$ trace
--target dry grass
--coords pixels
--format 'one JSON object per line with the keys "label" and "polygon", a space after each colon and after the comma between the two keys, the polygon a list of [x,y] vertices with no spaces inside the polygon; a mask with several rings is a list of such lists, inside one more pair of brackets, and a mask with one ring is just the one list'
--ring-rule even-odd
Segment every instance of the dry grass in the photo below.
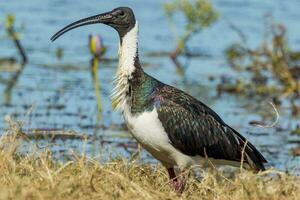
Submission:
{"label": "dry grass", "polygon": [[245,171],[236,173],[233,177],[229,178],[214,170],[206,174],[201,182],[191,176],[188,180],[186,189],[181,195],[177,194],[170,189],[166,172],[163,167],[146,164],[143,165],[132,161],[117,160],[102,164],[92,159],[74,154],[74,160],[66,163],[61,163],[53,158],[48,150],[38,151],[25,155],[16,152],[22,140],[16,133],[20,132],[18,128],[17,124],[11,124],[10,128],[0,139],[0,199],[62,199],[66,200],[85,199],[194,199],[233,199],[242,200],[247,199],[251,200],[276,199],[299,199],[300,189],[300,178],[272,170],[259,174],[255,174]]}

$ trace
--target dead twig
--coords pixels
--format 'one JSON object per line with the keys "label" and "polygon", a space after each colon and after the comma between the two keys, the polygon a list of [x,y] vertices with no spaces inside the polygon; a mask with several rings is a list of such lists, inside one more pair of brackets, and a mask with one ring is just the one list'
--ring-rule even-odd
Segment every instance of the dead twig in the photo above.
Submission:
{"label": "dead twig", "polygon": [[270,101],[271,102],[268,102],[272,107],[275,113],[275,115],[276,117],[274,122],[269,125],[258,122],[254,122],[250,124],[253,126],[263,128],[271,128],[275,127],[279,120],[280,116],[275,104],[274,103]]}

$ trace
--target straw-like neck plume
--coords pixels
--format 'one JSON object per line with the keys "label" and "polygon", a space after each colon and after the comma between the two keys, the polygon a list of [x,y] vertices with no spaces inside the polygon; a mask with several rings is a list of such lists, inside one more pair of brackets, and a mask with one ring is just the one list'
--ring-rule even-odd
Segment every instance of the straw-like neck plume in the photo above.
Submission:
{"label": "straw-like neck plume", "polygon": [[114,89],[112,94],[113,102],[117,109],[123,110],[126,105],[127,95],[128,94],[130,85],[129,82],[133,77],[134,72],[141,69],[138,58],[138,23],[136,20],[134,27],[122,37],[120,42],[119,49],[119,64],[115,79],[116,85]]}

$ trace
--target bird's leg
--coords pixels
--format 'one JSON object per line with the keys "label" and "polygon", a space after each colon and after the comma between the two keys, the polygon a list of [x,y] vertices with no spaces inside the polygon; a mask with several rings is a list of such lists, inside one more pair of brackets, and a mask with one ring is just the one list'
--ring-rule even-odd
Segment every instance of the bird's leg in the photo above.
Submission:
{"label": "bird's leg", "polygon": [[185,182],[186,182],[184,178],[182,179],[178,179],[178,177],[176,175],[175,171],[173,167],[169,168],[167,168],[168,173],[169,175],[171,188],[172,187],[176,192],[181,193],[182,193],[185,187]]}

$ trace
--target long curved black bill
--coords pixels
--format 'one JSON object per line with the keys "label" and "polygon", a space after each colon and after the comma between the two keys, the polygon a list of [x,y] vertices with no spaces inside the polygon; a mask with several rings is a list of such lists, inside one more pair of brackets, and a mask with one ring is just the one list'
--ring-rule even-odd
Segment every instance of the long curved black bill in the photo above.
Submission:
{"label": "long curved black bill", "polygon": [[111,12],[106,12],[108,13],[105,13],[93,16],[83,19],[79,20],[68,25],[53,35],[50,40],[53,42],[54,41],[62,35],[67,32],[78,27],[91,24],[100,23],[106,23],[110,21],[110,18],[111,20],[113,16],[112,16]]}

